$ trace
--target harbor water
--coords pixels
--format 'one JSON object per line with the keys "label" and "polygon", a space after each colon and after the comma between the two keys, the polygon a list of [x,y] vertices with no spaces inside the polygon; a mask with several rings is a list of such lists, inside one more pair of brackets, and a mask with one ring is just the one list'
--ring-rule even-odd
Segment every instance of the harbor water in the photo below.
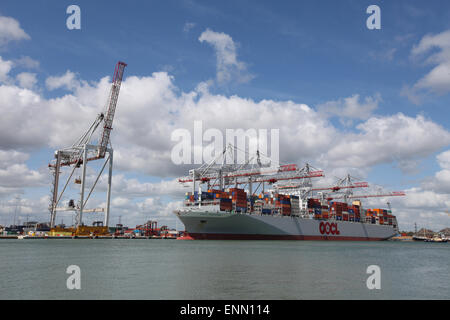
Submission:
{"label": "harbor water", "polygon": [[[282,241],[190,241],[168,240],[66,239],[0,240],[0,299],[274,299],[450,299],[450,243],[397,242],[393,241],[370,242]],[[66,283],[71,274],[65,273],[70,265],[79,266],[81,289],[68,290]],[[368,289],[366,281],[372,275],[366,272],[370,265],[380,266],[380,289]]]}

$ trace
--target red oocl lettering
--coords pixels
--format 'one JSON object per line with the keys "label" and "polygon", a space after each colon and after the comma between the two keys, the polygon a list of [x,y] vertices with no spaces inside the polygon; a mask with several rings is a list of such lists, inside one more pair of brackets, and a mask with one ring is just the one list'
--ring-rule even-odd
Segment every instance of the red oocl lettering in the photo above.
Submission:
{"label": "red oocl lettering", "polygon": [[319,230],[321,234],[324,234],[325,233],[325,229],[324,224],[322,221],[319,226]]}
{"label": "red oocl lettering", "polygon": [[332,223],[330,229],[330,230],[333,235],[337,233],[336,232],[337,227],[335,223]]}
{"label": "red oocl lettering", "polygon": [[325,225],[325,230],[326,234],[330,234],[331,228],[330,224],[327,222]]}
{"label": "red oocl lettering", "polygon": [[327,235],[331,233],[331,234],[336,235],[334,234],[338,235],[340,234],[337,223],[321,222],[319,226],[319,230],[321,234],[327,234]]}

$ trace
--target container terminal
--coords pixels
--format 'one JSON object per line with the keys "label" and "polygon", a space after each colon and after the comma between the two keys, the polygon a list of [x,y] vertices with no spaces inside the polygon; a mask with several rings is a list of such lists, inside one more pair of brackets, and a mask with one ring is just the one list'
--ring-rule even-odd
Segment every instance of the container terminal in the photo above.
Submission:
{"label": "container terminal", "polygon": [[[192,183],[192,192],[187,192],[183,207],[174,212],[185,226],[185,232],[180,233],[165,226],[158,228],[155,221],[149,221],[132,229],[124,227],[120,224],[113,228],[109,228],[111,191],[113,168],[113,149],[109,140],[126,63],[119,61],[115,67],[112,83],[105,110],[98,115],[88,129],[69,147],[57,150],[48,166],[53,176],[51,189],[50,220],[48,224],[31,223],[21,226],[0,227],[0,237],[37,238],[167,238],[190,239],[269,239],[312,240],[386,240],[398,235],[398,223],[388,202],[388,208],[368,208],[363,205],[361,198],[378,197],[405,196],[404,191],[354,195],[352,189],[368,187],[368,183],[356,181],[349,175],[328,187],[314,187],[313,180],[324,176],[323,171],[314,169],[308,164],[301,168],[294,164],[282,165],[262,164],[261,158],[265,156],[258,151],[254,156],[231,145],[227,146],[221,154],[209,163],[189,171],[189,176],[178,179],[181,184]],[[87,206],[101,176],[108,165],[106,208],[91,208]],[[85,183],[88,162],[103,159],[103,163],[89,191]],[[72,211],[76,215],[75,224],[70,227],[55,224],[57,212]],[[70,182],[80,185],[79,199],[71,199],[66,206],[61,206],[63,196]],[[225,154],[232,156],[243,151],[248,160],[244,165],[225,164]],[[104,221],[95,221],[90,227],[83,222],[83,213],[104,213]],[[61,184],[61,170],[65,167],[70,168],[65,183]],[[75,177],[76,169],[81,169],[81,176]],[[99,136],[97,143],[93,143],[94,133]]]}
{"label": "container terminal", "polygon": [[68,227],[63,224],[58,225],[51,229],[49,223],[40,223],[33,221],[26,222],[22,225],[12,225],[8,227],[0,225],[0,239],[60,239],[64,238],[79,239],[89,238],[94,239],[100,238],[107,239],[176,239],[184,233],[163,225],[158,228],[158,222],[150,220],[141,225],[136,225],[136,228],[127,227],[120,223],[113,227],[108,227],[106,230],[102,225],[102,221],[95,221],[92,226],[83,226],[78,227],[72,226]]}

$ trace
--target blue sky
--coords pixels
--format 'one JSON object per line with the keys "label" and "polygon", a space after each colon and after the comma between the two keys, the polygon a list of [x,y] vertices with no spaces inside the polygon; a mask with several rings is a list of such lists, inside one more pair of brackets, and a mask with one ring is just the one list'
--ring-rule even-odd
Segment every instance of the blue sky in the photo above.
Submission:
{"label": "blue sky", "polygon": [[[421,115],[429,123],[442,128],[443,132],[430,137],[430,141],[443,140],[429,148],[418,148],[411,152],[400,152],[389,160],[382,157],[373,163],[354,165],[365,180],[394,189],[420,188],[416,192],[427,192],[424,183],[446,168],[435,157],[448,149],[450,88],[436,93],[433,86],[416,86],[438,65],[446,66],[448,61],[426,62],[436,54],[446,51],[447,43],[437,36],[450,30],[450,4],[446,1],[287,1],[280,2],[250,1],[76,1],[5,1],[0,4],[0,16],[16,19],[30,39],[11,40],[0,47],[0,55],[6,62],[29,56],[40,65],[31,69],[16,63],[7,76],[12,79],[22,72],[35,73],[36,81],[31,89],[45,101],[70,96],[81,97],[74,90],[63,85],[51,90],[45,81],[50,77],[60,77],[70,70],[78,82],[86,81],[93,88],[100,90],[99,82],[103,77],[112,75],[113,66],[119,59],[128,63],[124,78],[134,76],[143,79],[157,72],[165,72],[172,77],[171,92],[179,98],[182,94],[195,92],[199,84],[208,82],[208,92],[215,97],[238,97],[252,100],[257,104],[263,100],[278,102],[287,101],[307,105],[316,111],[328,103],[342,106],[342,100],[358,94],[360,105],[367,97],[376,106],[359,117],[342,117],[327,111],[317,116],[326,119],[325,129],[331,128],[347,139],[356,139],[371,118],[389,119],[399,113],[414,120]],[[218,51],[211,42],[198,40],[206,30],[231,37],[237,58],[244,65],[243,72],[225,84],[217,80]],[[18,145],[13,149],[29,155],[25,163],[28,170],[42,172],[51,156],[55,144],[44,143]],[[176,174],[156,174],[145,169],[120,165],[117,173],[144,184],[173,179]],[[8,203],[18,191],[35,201],[48,193],[48,187],[43,183],[32,187],[25,185],[1,196]],[[73,3],[81,7],[81,30],[67,30],[65,9]],[[376,3],[381,9],[381,30],[369,30],[366,26],[366,7]],[[323,147],[319,153],[306,152],[297,158],[317,163],[319,158],[334,159],[328,152],[338,141]],[[405,216],[416,213],[418,222],[429,218],[420,215],[429,207],[399,201]],[[449,186],[433,182],[433,190],[440,198],[439,210],[450,203],[444,190]],[[440,45],[425,48],[423,54],[412,53],[427,35],[436,38]],[[118,193],[118,197],[122,196],[134,204],[144,201],[145,196],[129,197]],[[445,217],[439,216],[435,224],[438,228],[446,223]],[[367,150],[368,159],[382,149]],[[162,152],[149,144],[146,152]],[[17,82],[10,80],[5,86],[18,86]],[[250,119],[256,115],[250,113],[242,115]],[[404,139],[394,135],[383,139]],[[82,123],[79,128],[83,130],[90,123]],[[239,79],[244,75],[250,75],[249,80]],[[161,194],[164,205],[169,199]],[[286,155],[287,162],[295,156]],[[408,97],[406,88],[414,94]],[[413,134],[408,141],[415,143]],[[284,124],[274,123],[274,128]]]}

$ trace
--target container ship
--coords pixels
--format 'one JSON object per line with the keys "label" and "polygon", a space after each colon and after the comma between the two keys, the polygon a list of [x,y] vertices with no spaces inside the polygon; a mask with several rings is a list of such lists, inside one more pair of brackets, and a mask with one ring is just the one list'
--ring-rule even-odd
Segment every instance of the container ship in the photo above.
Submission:
{"label": "container ship", "polygon": [[352,240],[356,241],[387,240],[398,233],[396,217],[388,209],[363,209],[360,201],[355,201],[350,205],[344,202],[330,202],[325,204],[318,199],[308,198],[306,214],[301,209],[299,196],[270,193],[261,194],[256,198],[247,198],[247,194],[244,189],[232,188],[225,191],[211,189],[202,193],[186,194],[187,200],[184,207],[175,213],[185,226],[186,233],[183,239],[210,239],[223,240],[230,239],[238,240],[242,239],[255,240]]}
{"label": "container ship", "polygon": [[[192,192],[187,192],[183,206],[174,211],[185,227],[185,234],[179,239],[194,240],[206,239],[221,240],[328,240],[373,241],[387,240],[398,234],[398,224],[389,204],[389,209],[373,208],[364,208],[360,198],[396,196],[403,196],[405,192],[398,192],[358,195],[353,194],[352,189],[368,187],[366,182],[352,182],[350,175],[330,187],[315,188],[312,183],[312,179],[324,176],[322,171],[313,171],[308,164],[301,169],[294,165],[286,165],[273,168],[258,167],[248,169],[227,165],[214,166],[210,165],[191,171],[189,176],[178,180],[182,183],[192,183]],[[208,190],[201,191],[201,184],[207,184]],[[237,188],[242,184],[246,184],[247,188]],[[271,189],[265,190],[267,183]],[[335,201],[341,197],[344,201]],[[298,181],[297,185],[291,182]],[[286,181],[292,183],[286,185]]]}

